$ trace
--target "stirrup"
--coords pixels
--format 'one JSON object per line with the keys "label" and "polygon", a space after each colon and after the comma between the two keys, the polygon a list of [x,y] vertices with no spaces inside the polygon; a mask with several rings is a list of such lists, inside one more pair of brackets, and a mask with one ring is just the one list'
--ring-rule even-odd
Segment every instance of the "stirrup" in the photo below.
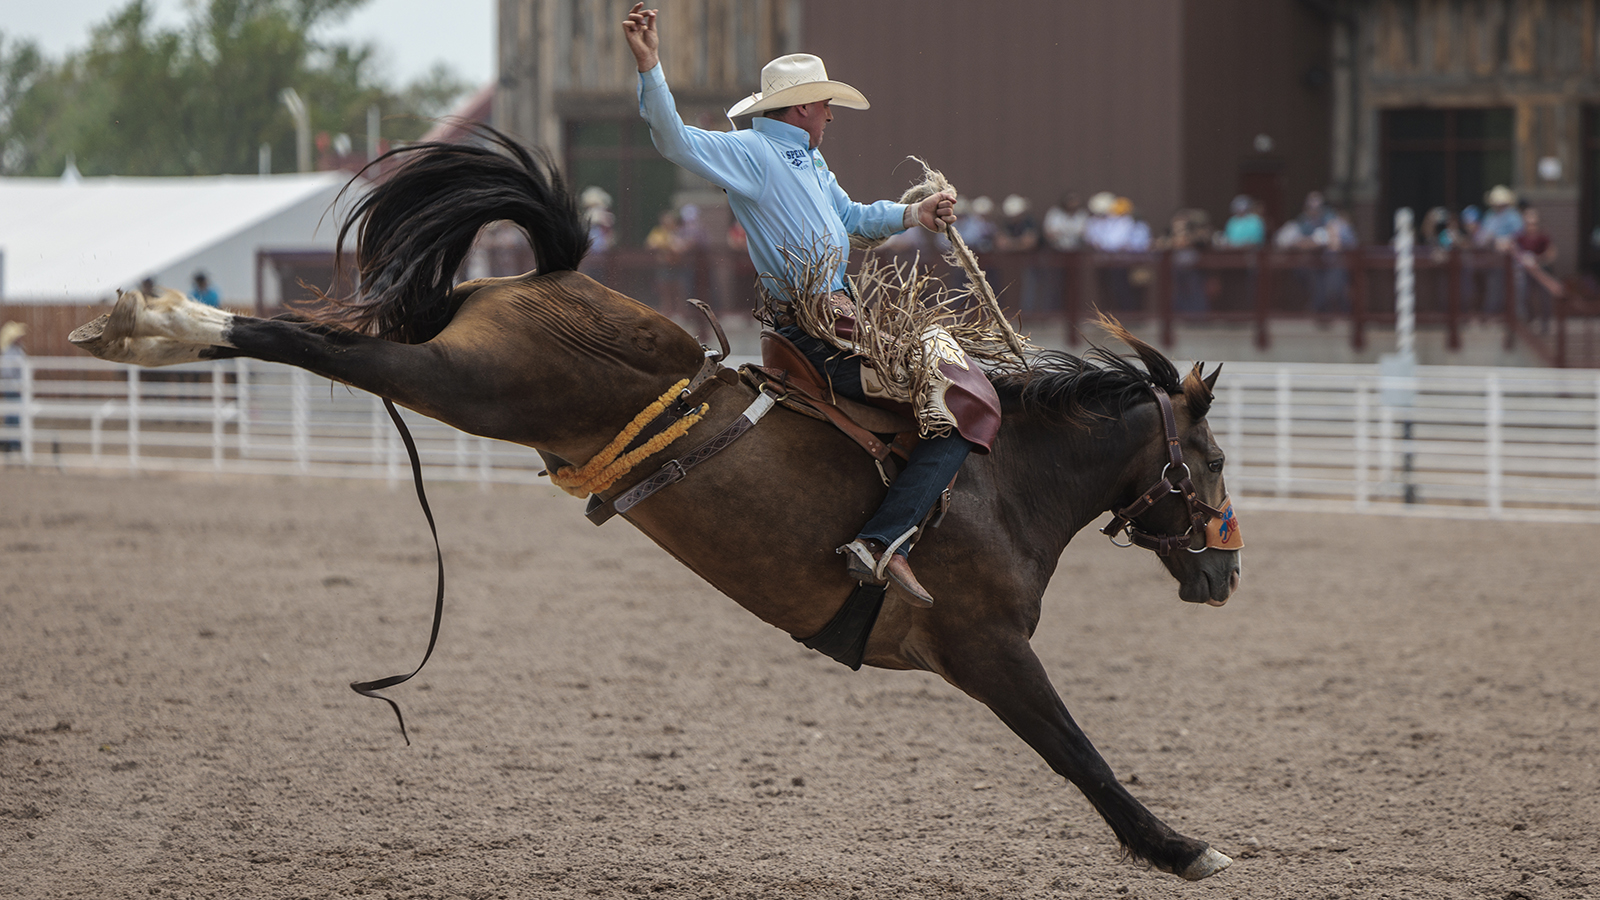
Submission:
{"label": "stirrup", "polygon": [[848,554],[847,571],[850,575],[865,583],[883,584],[887,582],[887,566],[898,548],[917,532],[917,527],[911,527],[884,550],[880,558],[874,559],[873,554],[862,539],[858,538],[836,549],[836,554]]}

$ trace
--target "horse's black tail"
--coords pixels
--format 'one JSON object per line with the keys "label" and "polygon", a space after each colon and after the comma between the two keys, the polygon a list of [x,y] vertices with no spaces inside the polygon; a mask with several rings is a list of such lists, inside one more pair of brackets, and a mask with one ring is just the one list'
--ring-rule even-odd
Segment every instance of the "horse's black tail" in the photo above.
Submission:
{"label": "horse's black tail", "polygon": [[341,254],[347,232],[357,230],[356,259],[361,283],[353,296],[329,299],[332,305],[313,314],[318,319],[408,344],[428,340],[442,330],[456,310],[452,296],[453,281],[482,226],[504,219],[516,224],[529,236],[539,272],[574,271],[589,250],[590,242],[575,199],[547,152],[527,149],[500,131],[481,125],[475,129],[489,144],[420,143],[393,150],[368,165],[367,170],[400,156],[405,161],[360,199],[339,230]]}

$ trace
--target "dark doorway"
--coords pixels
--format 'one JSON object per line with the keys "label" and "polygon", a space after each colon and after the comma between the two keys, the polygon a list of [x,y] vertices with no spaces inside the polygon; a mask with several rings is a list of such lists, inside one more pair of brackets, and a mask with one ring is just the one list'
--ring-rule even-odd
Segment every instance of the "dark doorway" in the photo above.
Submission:
{"label": "dark doorway", "polygon": [[647,123],[635,116],[630,118],[598,118],[568,120],[565,128],[567,169],[572,190],[577,193],[590,186],[600,186],[613,198],[616,246],[640,247],[661,212],[670,208],[677,185],[676,166],[662,157],[652,144]]}
{"label": "dark doorway", "polygon": [[1442,206],[1454,213],[1469,205],[1483,206],[1485,193],[1496,184],[1511,185],[1514,112],[1511,108],[1483,108],[1475,109],[1405,109],[1384,111],[1382,119],[1383,201],[1377,231],[1383,240],[1393,235],[1393,213],[1401,207],[1411,207],[1418,222],[1431,208]]}
{"label": "dark doorway", "polygon": [[1580,247],[1579,258],[1584,272],[1600,273],[1600,106],[1587,106],[1583,114],[1583,140],[1580,159],[1581,171],[1580,225],[1579,239]]}

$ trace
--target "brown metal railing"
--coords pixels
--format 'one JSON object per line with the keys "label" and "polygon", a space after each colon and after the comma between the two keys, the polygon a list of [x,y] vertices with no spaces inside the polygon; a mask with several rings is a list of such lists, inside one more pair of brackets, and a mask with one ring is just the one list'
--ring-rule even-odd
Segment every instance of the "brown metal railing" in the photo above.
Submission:
{"label": "brown metal railing", "polygon": [[[1395,326],[1394,253],[1389,247],[1373,246],[1335,252],[1267,249],[1117,253],[1040,251],[983,253],[980,261],[1005,308],[1036,336],[1055,334],[1069,347],[1083,344],[1080,326],[1099,309],[1132,324],[1154,324],[1163,347],[1173,347],[1181,327],[1218,323],[1248,325],[1259,350],[1271,348],[1275,328],[1289,321],[1348,322],[1348,339],[1355,352],[1368,351],[1368,330]],[[1513,255],[1492,250],[1418,248],[1414,258],[1417,327],[1442,330],[1447,350],[1462,350],[1464,329],[1471,323],[1499,328],[1505,348],[1521,344],[1552,366],[1600,366],[1595,347],[1600,324],[1600,289],[1585,281],[1559,285],[1547,276],[1520,276]],[[714,246],[666,256],[644,248],[617,248],[586,258],[582,270],[609,287],[682,319],[692,317],[684,301],[690,297],[706,301],[724,318],[746,317],[754,305],[756,272],[744,250]],[[508,240],[489,245],[479,268],[481,274],[508,275],[530,270],[535,264],[524,240]],[[930,263],[953,285],[965,277],[931,253],[893,255],[898,261]]]}

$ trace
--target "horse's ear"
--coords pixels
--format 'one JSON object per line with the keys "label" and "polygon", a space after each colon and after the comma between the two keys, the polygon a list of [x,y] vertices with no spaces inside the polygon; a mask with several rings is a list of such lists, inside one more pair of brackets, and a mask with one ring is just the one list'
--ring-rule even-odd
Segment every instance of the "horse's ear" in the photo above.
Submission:
{"label": "horse's ear", "polygon": [[1183,392],[1192,419],[1197,420],[1204,418],[1209,411],[1213,398],[1213,390],[1221,365],[1208,377],[1203,376],[1203,363],[1196,363],[1183,381]]}
{"label": "horse's ear", "polygon": [[1223,364],[1219,364],[1212,372],[1211,374],[1202,380],[1208,390],[1214,394],[1215,386]]}

